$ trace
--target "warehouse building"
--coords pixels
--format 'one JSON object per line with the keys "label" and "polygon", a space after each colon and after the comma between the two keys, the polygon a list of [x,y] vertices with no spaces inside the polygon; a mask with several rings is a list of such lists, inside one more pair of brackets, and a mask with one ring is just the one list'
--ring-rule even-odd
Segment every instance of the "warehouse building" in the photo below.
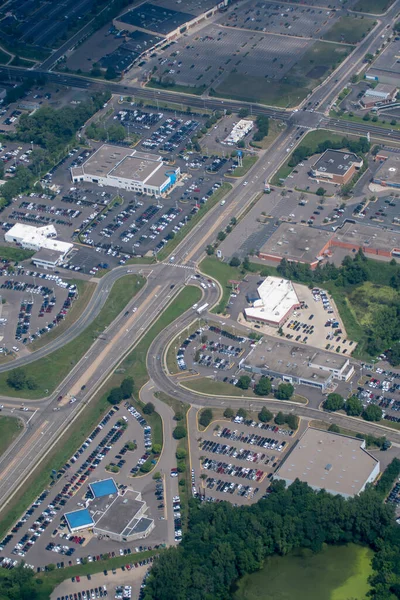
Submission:
{"label": "warehouse building", "polygon": [[385,84],[379,84],[376,88],[372,88],[367,90],[363,96],[360,101],[361,105],[366,109],[370,109],[379,106],[383,106],[387,104],[393,103],[396,99],[397,94],[398,90],[396,86]]}
{"label": "warehouse building", "polygon": [[365,79],[393,86],[398,86],[400,79],[400,40],[396,40],[386,45],[388,46],[379,55],[365,75]]}
{"label": "warehouse building", "polygon": [[400,188],[400,156],[396,154],[392,153],[389,155],[384,156],[381,154],[379,158],[382,160],[382,164],[375,173],[373,178],[373,182],[384,187],[396,188],[396,189]]}
{"label": "warehouse building", "polygon": [[325,489],[329,493],[342,496],[346,498],[354,497],[363,491],[368,483],[373,483],[379,475],[380,469],[380,462],[365,449],[365,440],[342,435],[312,428],[308,428],[294,446],[274,475],[274,479],[283,480],[288,486],[297,479],[305,482],[315,490]]}
{"label": "warehouse building", "polygon": [[300,302],[293,286],[292,282],[278,277],[274,277],[268,276],[257,289],[259,298],[252,301],[252,306],[244,309],[244,313],[246,320],[263,325],[270,325],[274,327],[281,327],[295,309],[300,307]]}
{"label": "warehouse building", "polygon": [[4,238],[7,243],[14,243],[25,249],[38,252],[32,259],[35,265],[48,269],[52,269],[59,264],[73,247],[73,243],[64,242],[56,239],[57,235],[57,231],[53,225],[48,225],[41,227],[35,227],[27,224],[17,223],[5,234]]}
{"label": "warehouse building", "polygon": [[352,254],[360,249],[369,257],[378,257],[389,260],[400,257],[400,232],[370,226],[345,220],[343,226],[333,231],[300,225],[295,225],[288,223],[282,223],[261,248],[258,253],[259,258],[272,262],[278,263],[284,258],[289,261],[305,263],[313,269],[324,260],[336,260],[338,265],[346,254]]}
{"label": "warehouse building", "polygon": [[323,391],[329,390],[335,381],[349,381],[354,374],[354,367],[347,356],[320,351],[316,351],[305,346],[299,346],[280,341],[274,341],[266,338],[252,349],[240,362],[240,367],[246,371],[261,375],[278,378],[288,383],[312,386]]}
{"label": "warehouse building", "polygon": [[361,168],[363,164],[363,160],[354,153],[327,149],[320,157],[311,169],[311,176],[320,181],[342,185],[349,182],[355,174],[357,170]]}
{"label": "warehouse building", "polygon": [[95,152],[88,159],[82,166],[71,168],[71,175],[73,183],[90,182],[141,193],[152,196],[160,196],[168,191],[176,182],[180,175],[180,167],[171,167],[165,164],[160,156],[137,151],[130,148],[104,144]]}

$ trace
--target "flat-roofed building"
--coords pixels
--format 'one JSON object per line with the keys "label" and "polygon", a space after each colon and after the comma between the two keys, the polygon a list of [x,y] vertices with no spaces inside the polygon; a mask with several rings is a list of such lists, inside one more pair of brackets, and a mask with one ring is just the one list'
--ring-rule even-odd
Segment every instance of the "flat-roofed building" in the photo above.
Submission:
{"label": "flat-roofed building", "polygon": [[176,182],[180,174],[180,168],[176,166],[172,167],[164,163],[161,156],[137,151],[131,148],[122,147],[104,144],[81,166],[71,168],[71,175],[73,183],[90,182],[155,196],[159,196],[167,192]]}
{"label": "flat-roofed building", "polygon": [[385,156],[381,154],[380,158],[383,162],[376,172],[373,178],[373,182],[384,187],[400,188],[400,155],[392,153]]}
{"label": "flat-roofed building", "polygon": [[398,90],[396,86],[391,85],[387,84],[379,84],[374,88],[368,89],[363,96],[360,101],[361,105],[368,110],[377,106],[382,106],[394,102],[396,98]]}
{"label": "flat-roofed building", "polygon": [[89,509],[95,522],[93,529],[94,533],[118,542],[128,542],[147,537],[154,528],[154,520],[146,516],[147,505],[142,499],[140,493],[129,489],[122,494],[117,494],[97,498],[90,504]]}
{"label": "flat-roofed building", "polygon": [[[313,270],[321,261],[333,259],[340,249],[346,253],[352,254],[360,249],[369,257],[377,257],[389,259],[400,257],[400,231],[388,230],[346,220],[343,226],[333,231],[304,226],[298,224],[282,223],[261,248],[258,253],[259,258],[276,263],[284,258],[289,261],[309,264]],[[344,256],[342,251],[341,260]]]}
{"label": "flat-roofed building", "polygon": [[368,483],[374,482],[380,473],[380,462],[365,449],[365,440],[342,435],[312,428],[308,428],[294,446],[274,475],[274,479],[283,480],[288,486],[297,479],[305,482],[312,488],[316,490],[324,489],[331,494],[338,494],[346,498],[355,496],[363,491]]}
{"label": "flat-roofed building", "polygon": [[357,170],[363,166],[363,160],[354,153],[344,151],[327,149],[311,168],[311,175],[316,179],[323,182],[343,185],[349,182]]}
{"label": "flat-roofed building", "polygon": [[245,358],[240,361],[240,367],[249,372],[267,376],[277,377],[288,383],[308,385],[324,391],[330,388],[335,380],[349,381],[354,373],[354,367],[347,356],[321,351],[316,351],[305,346],[299,345],[263,338],[263,341],[256,345]]}
{"label": "flat-roofed building", "polygon": [[400,76],[400,40],[395,40],[385,46],[386,47],[379,55],[365,74],[365,79],[395,86],[399,86]]}
{"label": "flat-roofed building", "polygon": [[73,244],[68,242],[64,242],[57,239],[57,232],[53,224],[40,227],[36,227],[22,223],[16,223],[4,236],[5,242],[14,243],[25,249],[38,252],[33,258],[33,262],[39,266],[46,268],[54,268],[68,253],[73,248]]}
{"label": "flat-roofed building", "polygon": [[295,309],[300,307],[300,302],[296,292],[291,281],[277,277],[268,276],[257,289],[259,298],[254,300],[251,307],[245,308],[244,312],[246,320],[266,325],[271,325],[275,327],[281,327]]}

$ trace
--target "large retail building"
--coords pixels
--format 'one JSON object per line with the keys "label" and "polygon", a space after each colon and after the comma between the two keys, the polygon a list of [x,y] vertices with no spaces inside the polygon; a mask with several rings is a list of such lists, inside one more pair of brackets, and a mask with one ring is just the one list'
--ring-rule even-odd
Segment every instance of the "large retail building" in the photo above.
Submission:
{"label": "large retail building", "polygon": [[176,182],[180,174],[180,168],[176,166],[172,167],[164,163],[161,156],[137,151],[130,148],[104,144],[81,166],[71,168],[71,178],[74,183],[89,182],[141,193],[152,196],[160,196],[168,191]]}
{"label": "large retail building", "polygon": [[274,327],[281,327],[295,309],[300,307],[300,302],[293,286],[292,282],[278,277],[274,277],[268,276],[257,289],[259,298],[254,300],[251,306],[243,310],[247,321],[255,322],[262,325],[270,325]]}

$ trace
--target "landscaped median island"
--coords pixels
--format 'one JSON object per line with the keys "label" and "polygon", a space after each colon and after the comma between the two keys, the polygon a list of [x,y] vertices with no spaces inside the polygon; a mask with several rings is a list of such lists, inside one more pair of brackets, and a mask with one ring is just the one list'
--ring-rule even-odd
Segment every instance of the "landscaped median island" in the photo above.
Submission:
{"label": "landscaped median island", "polygon": [[5,416],[0,416],[0,457],[7,449],[22,431],[23,429],[23,424],[21,420],[15,417]]}
{"label": "landscaped median island", "polygon": [[[128,303],[141,289],[146,281],[143,277],[134,275],[126,275],[115,282],[105,303],[99,314],[90,325],[86,328],[73,340],[53,353],[23,367],[0,373],[0,393],[5,395],[30,399],[39,399],[52,393],[57,386],[68,374],[72,368],[76,365],[98,336],[102,334],[104,330],[121,312]],[[16,383],[15,372],[20,375],[21,380],[33,382],[30,386]],[[10,385],[8,381],[15,381]]]}

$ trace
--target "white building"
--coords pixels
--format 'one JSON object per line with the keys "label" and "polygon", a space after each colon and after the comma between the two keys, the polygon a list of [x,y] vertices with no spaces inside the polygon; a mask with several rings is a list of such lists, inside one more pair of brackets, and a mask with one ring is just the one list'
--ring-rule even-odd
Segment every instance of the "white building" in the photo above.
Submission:
{"label": "white building", "polygon": [[39,253],[31,260],[38,266],[46,268],[54,268],[68,253],[72,249],[73,244],[55,239],[57,236],[57,231],[53,225],[49,225],[41,227],[35,227],[27,224],[17,223],[4,235],[5,242],[18,244],[25,249],[35,251]]}
{"label": "white building", "polygon": [[258,288],[259,299],[254,300],[251,307],[245,308],[244,312],[246,319],[263,325],[271,325],[275,327],[280,327],[295,309],[300,307],[300,302],[296,292],[291,281],[275,277],[268,276]]}
{"label": "white building", "polygon": [[240,120],[239,122],[235,123],[234,127],[230,133],[225,139],[223,143],[230,145],[235,145],[249,133],[253,129],[254,125],[253,121],[249,120]]}
{"label": "white building", "polygon": [[168,191],[176,182],[180,174],[180,168],[176,166],[172,167],[164,163],[161,156],[137,151],[131,148],[103,144],[82,166],[71,168],[71,175],[73,183],[90,182],[105,186],[109,186],[141,193],[152,196],[159,196]]}

